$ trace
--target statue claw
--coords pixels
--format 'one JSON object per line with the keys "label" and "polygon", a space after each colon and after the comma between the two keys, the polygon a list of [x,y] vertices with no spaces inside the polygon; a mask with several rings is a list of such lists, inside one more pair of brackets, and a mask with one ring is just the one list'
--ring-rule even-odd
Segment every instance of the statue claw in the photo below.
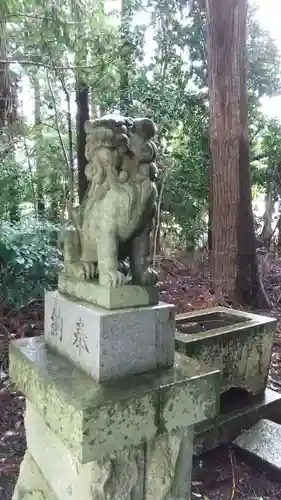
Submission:
{"label": "statue claw", "polygon": [[155,285],[158,281],[158,273],[154,269],[148,268],[143,274],[141,278],[141,285],[146,286],[151,286]]}
{"label": "statue claw", "polygon": [[119,271],[108,271],[108,272],[101,274],[100,275],[99,279],[100,285],[112,288],[116,288],[123,285],[125,281],[125,275]]}
{"label": "statue claw", "polygon": [[93,262],[87,262],[83,261],[82,264],[84,271],[85,280],[90,281],[88,280],[93,280],[96,276],[96,264]]}

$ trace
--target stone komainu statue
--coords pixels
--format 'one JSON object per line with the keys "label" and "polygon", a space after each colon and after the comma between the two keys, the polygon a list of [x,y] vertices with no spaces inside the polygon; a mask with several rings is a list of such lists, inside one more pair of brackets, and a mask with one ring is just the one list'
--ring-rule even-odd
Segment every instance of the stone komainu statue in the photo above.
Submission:
{"label": "stone komainu statue", "polygon": [[153,141],[155,133],[155,126],[152,120],[145,118],[133,119],[112,115],[85,123],[86,139],[86,156],[88,163],[85,173],[89,182],[89,186],[81,205],[73,217],[74,230],[67,232],[64,239],[66,274],[80,280],[89,280],[99,277],[100,285],[114,287],[121,286],[125,282],[124,261],[129,258],[132,283],[139,285],[154,285],[157,281],[157,272],[149,267],[150,247],[150,235],[156,210],[157,191],[155,182],[157,177],[156,159],[156,147]]}

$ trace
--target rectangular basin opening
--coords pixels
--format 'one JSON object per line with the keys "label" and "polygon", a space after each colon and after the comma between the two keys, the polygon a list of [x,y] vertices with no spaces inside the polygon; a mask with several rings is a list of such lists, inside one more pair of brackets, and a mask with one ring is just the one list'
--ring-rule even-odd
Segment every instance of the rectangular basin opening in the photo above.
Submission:
{"label": "rectangular basin opening", "polygon": [[249,321],[249,318],[235,315],[230,313],[220,312],[209,312],[211,313],[199,314],[196,316],[188,317],[176,320],[176,331],[182,334],[191,334],[202,333],[211,330],[225,327]]}
{"label": "rectangular basin opening", "polygon": [[242,389],[237,387],[233,387],[221,394],[220,399],[220,414],[226,414],[230,412],[244,408],[253,404],[259,401],[264,397],[264,393],[254,396],[250,393],[244,389]]}

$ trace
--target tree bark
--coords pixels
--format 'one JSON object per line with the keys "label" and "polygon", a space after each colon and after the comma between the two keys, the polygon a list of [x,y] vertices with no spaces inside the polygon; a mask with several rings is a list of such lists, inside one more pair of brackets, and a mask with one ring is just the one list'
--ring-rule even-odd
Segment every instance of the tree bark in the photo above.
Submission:
{"label": "tree bark", "polygon": [[131,65],[131,52],[132,48],[129,39],[130,26],[131,18],[131,9],[130,0],[121,0],[121,41],[120,56],[121,60],[120,71],[120,113],[127,117],[130,113],[131,104],[129,94],[129,69]]}
{"label": "tree bark", "polygon": [[[213,170],[212,161],[209,161],[208,170],[208,250],[210,255],[212,251],[212,218],[213,204],[212,200],[213,198]],[[209,143],[209,157],[211,160],[212,154],[211,156],[210,144],[210,140]]]}
{"label": "tree bark", "polygon": [[280,258],[281,256],[281,204],[279,200],[279,215],[277,225],[278,234],[277,243],[277,253]]}
{"label": "tree bark", "polygon": [[40,128],[41,122],[41,102],[40,85],[38,75],[34,73],[32,76],[32,82],[34,90],[34,121],[36,137],[35,151],[36,153],[35,157],[36,167],[36,203],[38,216],[42,218],[44,217],[45,210],[44,191],[43,181],[44,177],[43,173],[41,171],[41,136],[42,136]]}
{"label": "tree bark", "polygon": [[213,168],[212,189],[212,277],[216,292],[227,296],[231,302],[247,305],[256,308],[264,308],[270,306],[259,278],[256,253],[254,227],[251,196],[251,185],[248,138],[246,55],[247,0],[207,0],[206,4],[210,115],[210,144]]}
{"label": "tree bark", "polygon": [[263,217],[264,223],[263,228],[261,234],[261,238],[268,252],[270,250],[270,246],[272,235],[272,227],[274,208],[275,198],[274,196],[272,182],[270,181],[268,182],[267,191],[265,197],[265,212]]}
{"label": "tree bark", "polygon": [[77,107],[76,120],[76,129],[77,151],[78,179],[78,188],[79,202],[81,203],[82,199],[83,199],[88,186],[88,182],[85,174],[85,170],[87,163],[85,155],[86,135],[84,126],[86,121],[89,120],[89,89],[87,85],[78,80],[76,90],[76,103]]}
{"label": "tree bark", "polygon": [[[77,157],[78,179],[78,193],[79,203],[81,204],[88,187],[88,181],[85,174],[85,170],[87,165],[87,160],[85,155],[86,141],[85,122],[89,120],[89,87],[81,70],[77,70],[76,73],[76,143]],[[84,44],[80,44],[85,34],[83,19],[83,11],[80,4],[73,2],[73,14],[77,21],[77,34],[78,38],[76,42],[77,49],[75,57],[75,64],[82,67],[87,65],[87,48]]]}
{"label": "tree bark", "polygon": [[[9,111],[9,102],[10,88],[9,65],[2,63],[0,63],[0,127],[7,125],[7,119]],[[7,36],[6,23],[4,19],[6,9],[3,7],[1,7],[0,12],[1,19],[0,26],[0,56],[1,60],[7,60],[7,50],[6,46],[7,42]]]}

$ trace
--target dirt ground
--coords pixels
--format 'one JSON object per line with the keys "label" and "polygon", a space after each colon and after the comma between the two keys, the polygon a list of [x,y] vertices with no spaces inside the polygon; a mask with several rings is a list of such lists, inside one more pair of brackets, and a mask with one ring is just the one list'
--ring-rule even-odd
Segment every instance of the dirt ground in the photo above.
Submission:
{"label": "dirt ground", "polygon": [[[43,329],[43,302],[39,301],[31,303],[19,311],[0,309],[0,358],[1,362],[0,379],[0,500],[11,500],[21,461],[25,451],[25,440],[23,420],[24,404],[24,397],[15,391],[8,378],[7,371],[7,352],[9,339],[40,334]],[[264,472],[246,463],[237,455],[231,446],[224,446],[195,460],[194,476],[192,487],[192,499],[215,500],[281,500],[281,474],[280,481],[272,479]],[[209,273],[208,266],[199,265],[195,268],[190,269],[186,262],[165,260],[162,264],[162,300],[174,303],[178,312],[189,311],[214,305],[214,300],[210,292]],[[264,284],[273,307],[270,314],[278,320],[268,385],[281,393],[281,261],[276,261],[268,274],[264,278]]]}

